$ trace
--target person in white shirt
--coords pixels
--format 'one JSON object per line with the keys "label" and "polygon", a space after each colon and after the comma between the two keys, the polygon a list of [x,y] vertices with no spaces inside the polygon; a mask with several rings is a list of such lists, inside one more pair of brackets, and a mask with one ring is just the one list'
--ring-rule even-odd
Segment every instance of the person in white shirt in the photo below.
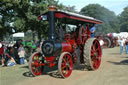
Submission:
{"label": "person in white shirt", "polygon": [[125,41],[122,37],[119,41],[120,47],[120,54],[123,54],[123,52]]}
{"label": "person in white shirt", "polygon": [[101,53],[102,55],[102,51],[103,47],[102,47],[104,44],[104,42],[102,38],[100,37],[98,38],[100,45],[101,49]]}
{"label": "person in white shirt", "polygon": [[18,50],[18,54],[20,59],[20,64],[25,64],[25,53],[23,45],[21,44]]}

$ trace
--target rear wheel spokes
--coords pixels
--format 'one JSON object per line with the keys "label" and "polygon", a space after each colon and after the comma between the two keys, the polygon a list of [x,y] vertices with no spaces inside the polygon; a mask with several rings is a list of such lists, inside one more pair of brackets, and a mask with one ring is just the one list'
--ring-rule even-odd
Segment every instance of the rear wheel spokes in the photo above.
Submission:
{"label": "rear wheel spokes", "polygon": [[82,46],[83,44],[84,46],[85,42],[87,39],[88,34],[87,27],[86,27],[83,25],[80,29],[79,31],[79,35]]}
{"label": "rear wheel spokes", "polygon": [[87,39],[87,40],[84,46],[84,53],[83,57],[84,55],[84,60],[85,64],[88,68],[90,70],[95,70],[99,68],[101,60],[101,49],[100,51],[101,47],[100,49],[100,44],[98,40],[94,38],[91,38]]}
{"label": "rear wheel spokes", "polygon": [[83,28],[83,31],[82,36],[83,34],[82,39],[82,44],[84,45],[85,42],[87,38],[87,28]]}
{"label": "rear wheel spokes", "polygon": [[96,40],[94,43],[94,47],[93,52],[94,50],[94,56],[93,57],[95,58],[92,58],[93,63],[93,67],[96,68],[98,68],[99,67],[100,59],[99,60],[100,54],[99,56],[100,49],[100,45],[98,48],[98,42]]}
{"label": "rear wheel spokes", "polygon": [[100,50],[100,46],[98,46],[98,41],[97,41],[93,42],[93,44],[91,50],[91,58],[93,67],[97,69],[99,65],[100,61],[100,52],[99,54]]}

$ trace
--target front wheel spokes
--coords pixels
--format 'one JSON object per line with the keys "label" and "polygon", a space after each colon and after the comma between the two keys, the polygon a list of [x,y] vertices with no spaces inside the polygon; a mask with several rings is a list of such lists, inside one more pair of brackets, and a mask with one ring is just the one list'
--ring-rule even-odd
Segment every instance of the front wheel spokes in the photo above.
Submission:
{"label": "front wheel spokes", "polygon": [[35,61],[39,61],[38,56],[33,57],[37,60]]}
{"label": "front wheel spokes", "polygon": [[34,56],[35,60],[33,60],[35,65],[38,67],[39,67],[41,59],[40,61],[39,56]]}
{"label": "front wheel spokes", "polygon": [[39,71],[39,69],[37,68],[35,68],[35,72],[38,73]]}
{"label": "front wheel spokes", "polygon": [[67,62],[65,63],[70,63],[71,59],[70,56],[67,55],[66,58],[67,56]]}
{"label": "front wheel spokes", "polygon": [[65,62],[64,63],[65,69],[62,70],[66,70],[64,72],[68,73],[68,72],[70,68],[69,69],[70,63],[70,56],[66,55],[66,57],[65,55],[63,59]]}
{"label": "front wheel spokes", "polygon": [[40,64],[44,61],[40,58],[42,57],[40,53],[38,52],[37,52],[33,53],[33,54],[29,59],[29,68],[31,73],[35,76],[41,75],[43,70],[43,66]]}
{"label": "front wheel spokes", "polygon": [[59,59],[58,68],[59,71],[62,76],[62,77],[66,78],[69,77],[72,71],[73,63],[72,58],[70,53],[67,52],[63,52],[65,53],[62,53]]}

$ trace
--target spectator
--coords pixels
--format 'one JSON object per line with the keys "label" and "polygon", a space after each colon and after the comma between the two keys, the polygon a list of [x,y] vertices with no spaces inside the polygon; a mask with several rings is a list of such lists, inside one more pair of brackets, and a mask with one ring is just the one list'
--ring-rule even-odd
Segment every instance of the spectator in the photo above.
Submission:
{"label": "spectator", "polygon": [[91,29],[90,30],[91,34],[91,38],[94,38],[95,34],[93,33],[95,33],[95,29],[94,24],[91,24]]}
{"label": "spectator", "polygon": [[13,55],[17,63],[20,64],[20,59],[18,54],[18,50],[20,46],[22,40],[17,40],[15,45],[13,46],[14,50],[14,55]]}
{"label": "spectator", "polygon": [[10,54],[9,48],[8,50],[7,46],[4,46],[4,54],[5,62],[4,63],[6,67],[7,65],[7,61],[8,61],[10,57],[9,52]]}
{"label": "spectator", "polygon": [[21,44],[18,50],[18,54],[20,59],[20,64],[25,64],[25,53],[23,45]]}
{"label": "spectator", "polygon": [[15,59],[14,61],[13,57],[10,56],[9,60],[7,62],[7,66],[15,66],[16,64]]}
{"label": "spectator", "polygon": [[125,42],[126,52],[127,55],[128,53],[128,37]]}
{"label": "spectator", "polygon": [[102,38],[100,37],[99,36],[99,41],[101,49],[101,55],[103,51],[102,52],[104,42]]}
{"label": "spectator", "polygon": [[120,47],[120,53],[123,54],[123,52],[125,41],[122,37],[119,41]]}
{"label": "spectator", "polygon": [[37,48],[40,46],[40,42],[38,41],[37,40],[35,44]]}
{"label": "spectator", "polygon": [[0,55],[2,67],[6,65],[3,63],[5,62],[4,49],[4,45],[3,47],[2,43],[0,43]]}

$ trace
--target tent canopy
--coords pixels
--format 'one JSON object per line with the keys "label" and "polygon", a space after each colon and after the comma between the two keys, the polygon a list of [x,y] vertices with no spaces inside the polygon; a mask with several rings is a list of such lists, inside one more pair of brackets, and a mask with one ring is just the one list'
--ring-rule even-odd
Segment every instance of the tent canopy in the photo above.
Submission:
{"label": "tent canopy", "polygon": [[20,33],[15,33],[14,32],[13,37],[24,37],[24,33],[22,32],[18,32]]}

